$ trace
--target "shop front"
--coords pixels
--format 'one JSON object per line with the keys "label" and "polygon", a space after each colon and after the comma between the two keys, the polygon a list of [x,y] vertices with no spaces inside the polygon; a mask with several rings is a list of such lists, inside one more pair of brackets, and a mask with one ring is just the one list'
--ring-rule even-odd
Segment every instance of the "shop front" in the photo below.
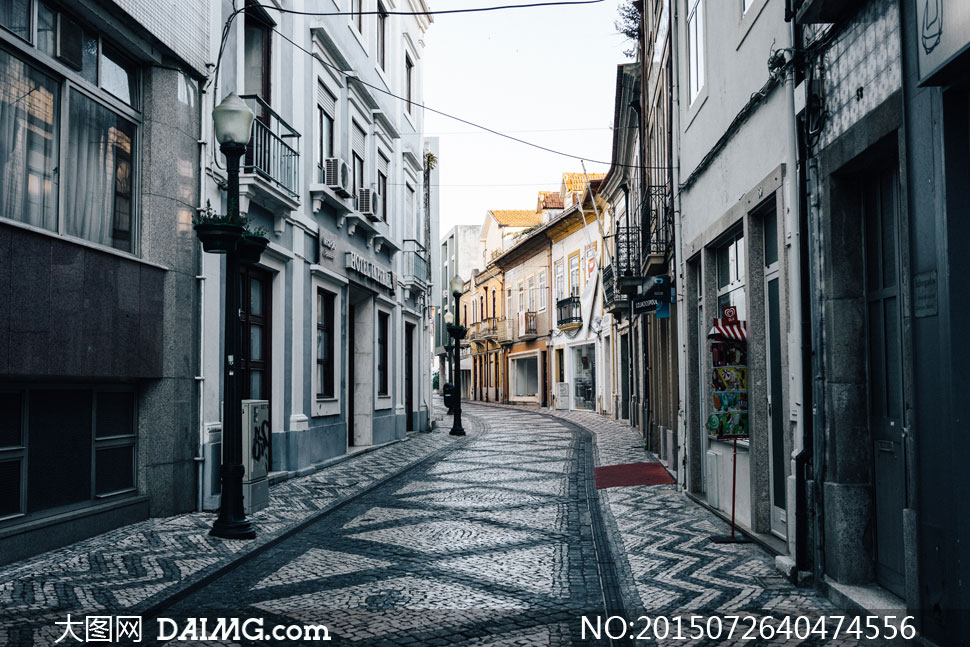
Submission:
{"label": "shop front", "polygon": [[538,351],[510,355],[509,361],[510,365],[510,401],[514,403],[540,403],[540,372],[539,368],[540,356]]}
{"label": "shop front", "polygon": [[571,382],[572,386],[571,393],[571,409],[596,411],[596,345],[591,343],[574,346],[568,348],[568,354],[570,358]]}

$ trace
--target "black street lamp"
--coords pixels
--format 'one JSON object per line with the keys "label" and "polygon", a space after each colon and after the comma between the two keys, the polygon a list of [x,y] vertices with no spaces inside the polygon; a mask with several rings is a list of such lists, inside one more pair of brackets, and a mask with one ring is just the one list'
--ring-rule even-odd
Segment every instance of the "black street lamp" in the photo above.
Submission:
{"label": "black street lamp", "polygon": [[[446,353],[448,373],[448,377],[443,388],[448,415],[453,415],[454,413],[452,397],[449,395],[454,392],[454,382],[453,357],[452,353],[453,343],[448,343],[443,346]],[[454,315],[449,311],[445,311],[443,318],[449,337],[451,336],[451,329],[454,323]]]}
{"label": "black street lamp", "polygon": [[464,281],[459,275],[455,275],[450,282],[450,288],[455,300],[455,325],[448,325],[448,331],[454,338],[454,366],[453,370],[454,384],[454,420],[450,435],[464,436],[465,432],[462,426],[461,415],[461,397],[460,340],[465,337],[465,328],[461,327],[459,307],[460,303],[460,297],[464,289]]}
{"label": "black street lamp", "polygon": [[[241,343],[240,308],[240,242],[243,237],[240,227],[238,238],[232,246],[226,250],[225,279],[224,344],[225,348],[224,373],[222,453],[221,475],[222,491],[219,513],[209,534],[216,537],[231,539],[253,539],[256,532],[245,515],[243,498],[242,429],[242,407],[239,374],[239,355]],[[239,210],[239,178],[240,158],[245,152],[251,136],[254,113],[234,92],[228,96],[212,111],[216,138],[227,161],[228,188],[227,197],[227,221],[238,226],[243,222]]]}

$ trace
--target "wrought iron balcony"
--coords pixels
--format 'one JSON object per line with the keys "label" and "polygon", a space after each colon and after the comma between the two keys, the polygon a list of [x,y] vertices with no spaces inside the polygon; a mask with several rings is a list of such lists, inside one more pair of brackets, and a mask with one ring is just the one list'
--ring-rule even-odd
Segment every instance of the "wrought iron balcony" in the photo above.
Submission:
{"label": "wrought iron balcony", "polygon": [[635,293],[640,282],[640,232],[639,227],[628,227],[616,227],[614,240],[615,246],[615,256],[613,264],[613,268],[615,285],[621,293],[626,294]]}
{"label": "wrought iron balcony", "polygon": [[430,264],[427,251],[419,241],[412,239],[405,239],[403,242],[403,265],[402,272],[404,281],[409,283],[416,280],[424,285],[430,285]]}
{"label": "wrought iron balcony", "polygon": [[629,307],[629,297],[621,292],[620,292],[617,279],[615,275],[613,265],[607,265],[602,270],[602,282],[604,289],[604,307],[606,311],[611,312],[623,311]]}
{"label": "wrought iron balcony", "polygon": [[565,330],[579,328],[582,324],[582,317],[580,297],[578,295],[568,297],[557,301],[557,325],[560,330]]}
{"label": "wrought iron balcony", "polygon": [[256,95],[244,95],[239,97],[248,103],[256,116],[253,126],[252,137],[242,165],[243,172],[255,174],[291,197],[299,198],[299,182],[300,162],[299,144],[300,134],[286,122],[262,99]]}
{"label": "wrought iron balcony", "polygon": [[673,238],[673,213],[668,184],[649,186],[648,199],[643,203],[648,211],[646,215],[646,230],[647,238],[644,242],[643,275],[648,277],[666,273],[669,254],[672,248]]}

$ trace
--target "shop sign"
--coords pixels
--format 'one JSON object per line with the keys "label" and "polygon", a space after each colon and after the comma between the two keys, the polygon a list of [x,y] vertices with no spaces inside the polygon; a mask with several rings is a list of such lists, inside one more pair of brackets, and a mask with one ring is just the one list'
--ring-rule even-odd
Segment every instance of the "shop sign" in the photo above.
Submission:
{"label": "shop sign", "polygon": [[939,72],[958,55],[970,49],[970,3],[965,0],[911,0],[915,6],[916,28],[919,32],[918,47],[918,61],[919,75],[921,83],[929,83],[931,77]]}
{"label": "shop sign", "polygon": [[335,260],[336,256],[336,241],[330,238],[322,237],[320,239],[320,259]]}
{"label": "shop sign", "polygon": [[635,315],[652,313],[658,310],[662,304],[660,299],[648,295],[634,298],[632,302],[633,312]]}
{"label": "shop sign", "polygon": [[383,268],[371,261],[361,257],[356,252],[346,252],[346,268],[371,280],[390,290],[394,290],[393,275],[391,271]]}

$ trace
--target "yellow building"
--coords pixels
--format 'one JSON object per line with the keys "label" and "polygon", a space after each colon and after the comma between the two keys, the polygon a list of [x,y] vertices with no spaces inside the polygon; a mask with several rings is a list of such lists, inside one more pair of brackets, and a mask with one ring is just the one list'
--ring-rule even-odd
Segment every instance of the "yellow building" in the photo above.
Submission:
{"label": "yellow building", "polygon": [[506,324],[505,302],[503,298],[504,274],[496,265],[490,264],[484,271],[474,275],[471,280],[470,301],[472,308],[472,322],[469,327],[469,337],[472,359],[472,399],[489,402],[505,402],[504,389],[505,380],[502,368],[502,355],[499,337]]}

